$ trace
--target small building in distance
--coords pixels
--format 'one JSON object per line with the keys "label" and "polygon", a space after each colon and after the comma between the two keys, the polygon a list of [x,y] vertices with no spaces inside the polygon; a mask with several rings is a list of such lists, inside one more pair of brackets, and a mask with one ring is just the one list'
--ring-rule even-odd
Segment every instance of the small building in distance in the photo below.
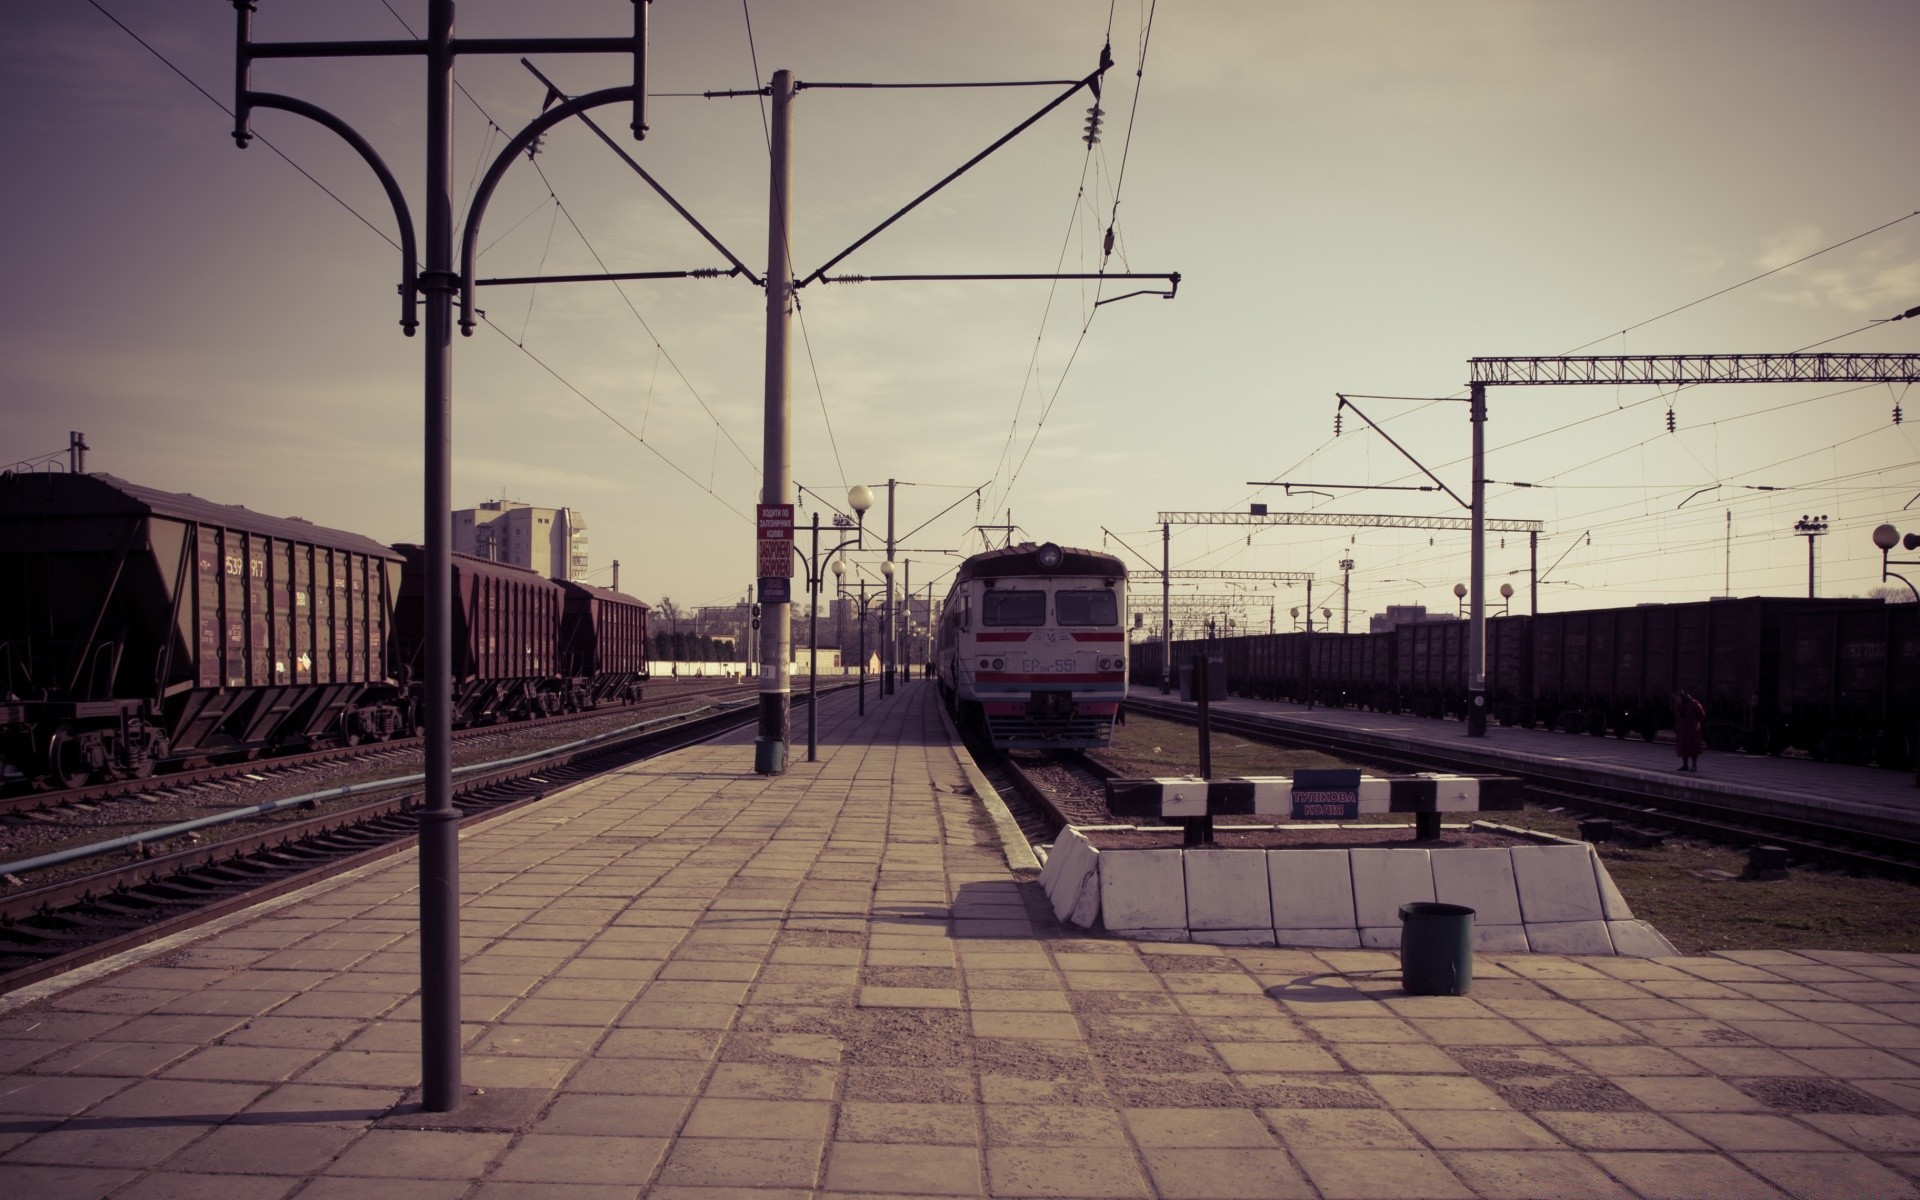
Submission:
{"label": "small building in distance", "polygon": [[1383,614],[1370,616],[1369,629],[1372,633],[1386,632],[1405,624],[1459,620],[1458,615],[1449,613],[1430,613],[1424,605],[1389,605]]}
{"label": "small building in distance", "polygon": [[578,511],[568,508],[543,508],[513,500],[484,500],[476,507],[453,512],[453,551],[524,567],[554,579],[585,580],[589,572],[587,523]]}

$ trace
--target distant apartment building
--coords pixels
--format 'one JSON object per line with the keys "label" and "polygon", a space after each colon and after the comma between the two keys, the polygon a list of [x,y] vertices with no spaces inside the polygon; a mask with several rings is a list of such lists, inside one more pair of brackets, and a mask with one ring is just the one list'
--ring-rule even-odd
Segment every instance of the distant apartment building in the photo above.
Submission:
{"label": "distant apartment building", "polygon": [[568,508],[544,508],[505,499],[482,501],[477,507],[453,512],[453,549],[457,552],[529,568],[548,578],[585,580],[589,572],[587,523],[578,511]]}
{"label": "distant apartment building", "polygon": [[1431,613],[1422,605],[1388,605],[1384,614],[1373,615],[1370,619],[1370,632],[1377,633],[1389,631],[1403,624],[1458,620],[1457,614]]}

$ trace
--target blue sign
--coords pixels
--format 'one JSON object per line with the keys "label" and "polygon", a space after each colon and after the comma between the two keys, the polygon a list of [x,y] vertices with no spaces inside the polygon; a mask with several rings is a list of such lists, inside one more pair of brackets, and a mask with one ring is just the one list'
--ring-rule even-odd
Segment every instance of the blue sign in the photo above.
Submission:
{"label": "blue sign", "polygon": [[1351,820],[1358,818],[1359,790],[1361,772],[1357,770],[1295,770],[1292,781],[1291,814],[1294,819]]}
{"label": "blue sign", "polygon": [[777,577],[762,577],[759,581],[759,598],[763,603],[774,604],[784,604],[791,603],[791,578]]}

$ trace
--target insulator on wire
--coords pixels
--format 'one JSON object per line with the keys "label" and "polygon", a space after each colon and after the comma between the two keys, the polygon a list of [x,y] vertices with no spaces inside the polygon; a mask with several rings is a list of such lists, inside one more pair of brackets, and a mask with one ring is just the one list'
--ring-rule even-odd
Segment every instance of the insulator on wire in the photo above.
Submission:
{"label": "insulator on wire", "polygon": [[1903,417],[1901,405],[1897,401],[1892,410],[1892,423],[1897,426],[1901,424]]}
{"label": "insulator on wire", "polygon": [[1676,419],[1674,410],[1670,407],[1666,413],[1666,426],[1668,434],[1676,431]]}
{"label": "insulator on wire", "polygon": [[1115,238],[1115,229],[1110,225],[1107,229],[1105,235],[1103,249],[1103,257],[1111,255],[1114,246]]}
{"label": "insulator on wire", "polygon": [[1088,113],[1083,141],[1090,147],[1099,143],[1104,113],[1097,104],[1088,109]]}
{"label": "insulator on wire", "polygon": [[1334,432],[1335,437],[1341,436],[1342,430],[1342,412],[1337,409],[1335,417]]}

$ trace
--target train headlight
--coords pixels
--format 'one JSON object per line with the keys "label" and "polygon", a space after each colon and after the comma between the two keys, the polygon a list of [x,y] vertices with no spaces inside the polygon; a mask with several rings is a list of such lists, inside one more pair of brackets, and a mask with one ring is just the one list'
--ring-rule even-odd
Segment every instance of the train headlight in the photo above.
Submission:
{"label": "train headlight", "polygon": [[1038,562],[1041,567],[1047,570],[1057,569],[1063,561],[1063,552],[1057,545],[1049,542],[1042,545],[1038,551]]}
{"label": "train headlight", "polygon": [[992,660],[992,668],[995,670],[1000,670],[1004,668],[1004,660],[1000,658],[996,658]]}
{"label": "train headlight", "polygon": [[980,669],[989,669],[992,665],[990,660],[986,658],[982,658],[979,663]]}

